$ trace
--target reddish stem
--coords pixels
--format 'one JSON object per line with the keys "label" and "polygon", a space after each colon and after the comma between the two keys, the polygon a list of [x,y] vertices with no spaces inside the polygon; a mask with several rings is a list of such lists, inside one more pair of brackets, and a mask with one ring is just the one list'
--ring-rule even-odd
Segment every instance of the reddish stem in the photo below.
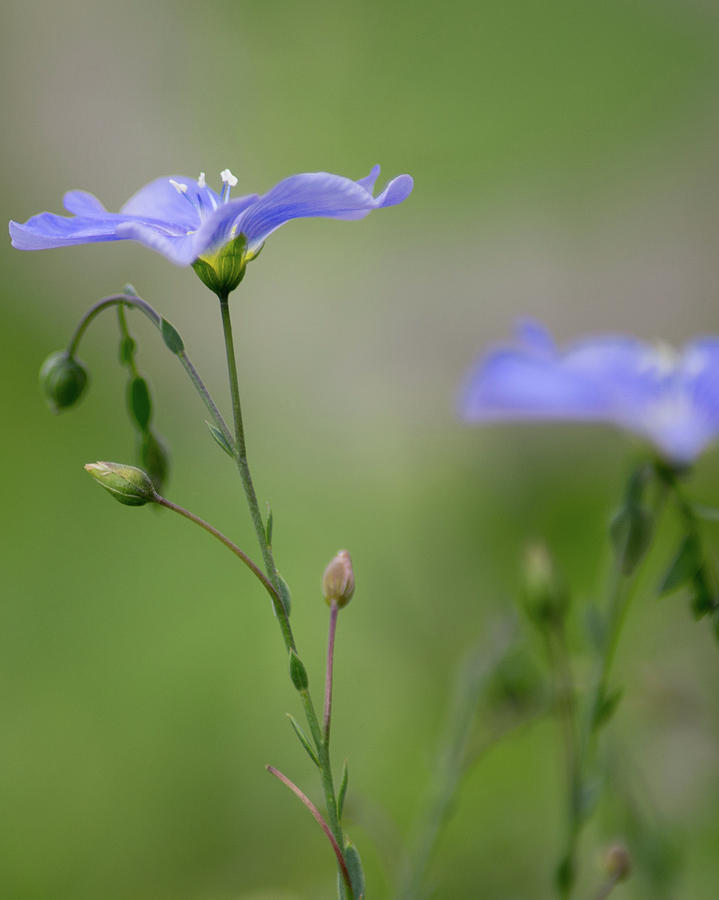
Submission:
{"label": "reddish stem", "polygon": [[350,876],[341,850],[328,825],[317,808],[303,791],[287,777],[273,766],[267,764],[266,769],[288,787],[308,809],[323,831],[330,842],[335,853],[343,878],[351,896],[353,896]]}
{"label": "reddish stem", "polygon": [[331,601],[327,660],[325,687],[324,712],[323,720],[324,726],[324,739],[326,747],[329,748],[330,727],[331,723],[333,679],[334,648],[337,620],[339,608],[336,599]]}

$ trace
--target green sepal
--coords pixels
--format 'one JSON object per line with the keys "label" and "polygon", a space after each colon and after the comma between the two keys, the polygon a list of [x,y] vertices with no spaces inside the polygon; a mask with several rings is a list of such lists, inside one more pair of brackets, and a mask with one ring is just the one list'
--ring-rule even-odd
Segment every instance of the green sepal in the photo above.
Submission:
{"label": "green sepal", "polygon": [[294,686],[300,692],[305,691],[308,687],[308,677],[306,669],[302,661],[294,650],[290,650],[289,655],[289,666],[290,676]]}
{"label": "green sepal", "polygon": [[316,766],[320,769],[320,762],[317,754],[315,750],[299,724],[291,714],[287,713],[287,716],[300,742]]}
{"label": "green sepal", "polygon": [[[366,890],[364,873],[360,857],[355,845],[348,841],[345,846],[343,854],[349,875],[353,893],[355,900],[363,900]],[[347,891],[341,873],[338,876],[338,895],[341,900],[347,900]]]}
{"label": "green sepal", "polygon": [[703,556],[700,542],[696,534],[692,533],[684,537],[675,556],[663,577],[658,587],[658,595],[662,596],[671,592],[684,585],[695,578],[703,566]]}
{"label": "green sepal", "polygon": [[347,760],[345,760],[343,766],[340,784],[337,799],[337,809],[338,817],[341,821],[343,813],[345,799],[348,786],[348,779],[349,777]]}
{"label": "green sepal", "polygon": [[181,336],[174,326],[162,317],[160,326],[162,338],[167,348],[174,354],[178,354],[184,351],[184,342]]}
{"label": "green sepal", "polygon": [[277,572],[277,578],[280,597],[287,616],[289,616],[291,611],[291,595],[289,586],[281,574]]}
{"label": "green sepal", "polygon": [[163,443],[152,431],[148,430],[142,434],[140,439],[139,454],[142,467],[149,476],[158,492],[162,492],[168,476],[170,467],[170,459],[168,450]]}
{"label": "green sepal", "polygon": [[247,242],[245,236],[241,234],[227,243],[211,256],[207,257],[199,257],[192,263],[193,269],[203,283],[219,297],[225,298],[238,286],[245,274]]}
{"label": "green sepal", "polygon": [[234,451],[222,432],[212,423],[205,419],[205,422],[212,436],[221,449],[232,458],[234,458]]}
{"label": "green sepal", "polygon": [[146,380],[140,376],[135,376],[130,380],[128,388],[128,404],[130,412],[138,427],[143,432],[147,430],[152,416],[152,407],[149,389]]}

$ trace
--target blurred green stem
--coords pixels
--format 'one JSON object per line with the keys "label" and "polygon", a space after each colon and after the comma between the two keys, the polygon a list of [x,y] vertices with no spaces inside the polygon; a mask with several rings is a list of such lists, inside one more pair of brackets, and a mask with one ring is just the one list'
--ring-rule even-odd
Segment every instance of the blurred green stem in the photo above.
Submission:
{"label": "blurred green stem", "polygon": [[[637,584],[638,564],[628,573],[623,572],[621,560],[615,555],[610,579],[608,607],[604,632],[587,703],[581,716],[573,715],[580,720],[576,726],[578,735],[575,758],[569,769],[569,776],[571,780],[569,811],[566,844],[558,872],[558,889],[561,900],[571,900],[576,880],[578,847],[581,831],[588,817],[587,802],[587,771],[594,753],[598,732],[603,722],[603,711],[605,704],[614,702],[607,692],[610,673],[616,654],[620,637]],[[658,478],[649,520],[652,535],[666,497],[666,484]]]}
{"label": "blurred green stem", "polygon": [[[287,651],[297,650],[287,610],[280,599],[281,593],[278,573],[255,491],[248,462],[243,422],[237,369],[228,296],[219,296],[235,431],[234,440],[236,463],[263,558],[267,575],[277,595],[274,607]],[[317,750],[321,778],[327,809],[329,827],[338,845],[344,848],[344,837],[338,814],[337,804],[329,753],[329,736],[324,737],[309,690],[305,689],[300,692],[307,721]],[[354,900],[352,889],[348,886],[348,899]]]}

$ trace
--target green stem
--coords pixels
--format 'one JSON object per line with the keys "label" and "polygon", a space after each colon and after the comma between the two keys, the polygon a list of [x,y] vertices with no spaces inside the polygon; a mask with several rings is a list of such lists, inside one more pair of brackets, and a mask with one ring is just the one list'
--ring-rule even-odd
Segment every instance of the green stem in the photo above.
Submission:
{"label": "green stem", "polygon": [[[629,576],[622,572],[621,561],[615,558],[610,580],[607,625],[588,701],[580,721],[573,777],[572,799],[568,824],[567,843],[561,866],[565,869],[565,879],[560,878],[559,889],[561,900],[568,900],[572,897],[576,873],[576,860],[581,832],[587,818],[582,802],[585,774],[596,745],[598,716],[607,695],[607,686],[621,635],[637,584],[638,565]],[[660,480],[658,484],[651,516],[651,526],[653,530],[666,497],[666,485]]]}
{"label": "green stem", "polygon": [[[270,547],[248,464],[233,336],[228,297],[219,296],[235,431],[234,440],[236,465],[241,479],[269,581],[280,596],[279,578],[271,547]],[[324,738],[309,690],[300,691],[306,718],[319,757],[321,779],[326,802],[329,828],[340,847],[344,847],[344,837],[337,810],[337,804],[330,761],[328,744]],[[274,607],[287,651],[297,650],[287,611],[281,601],[275,599]],[[354,900],[350,890],[349,900]]]}
{"label": "green stem", "polygon": [[[149,304],[137,295],[124,293],[120,293],[106,297],[97,302],[87,311],[78,324],[71,338],[67,348],[68,355],[73,356],[76,352],[82,337],[90,324],[100,313],[114,306],[126,306],[136,309],[144,314],[161,333],[163,320],[159,313]],[[174,354],[179,360],[211,416],[216,426],[221,432],[229,445],[233,444],[232,435],[224,419],[191,361],[184,350]]]}

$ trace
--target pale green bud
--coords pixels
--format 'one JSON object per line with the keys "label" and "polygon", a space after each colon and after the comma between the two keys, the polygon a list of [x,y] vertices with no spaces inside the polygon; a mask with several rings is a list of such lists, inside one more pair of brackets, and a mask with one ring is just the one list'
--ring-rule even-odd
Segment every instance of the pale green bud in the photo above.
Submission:
{"label": "pale green bud", "polygon": [[526,548],[523,571],[523,599],[525,608],[532,621],[539,625],[556,625],[562,621],[568,610],[569,596],[565,585],[546,546],[542,543],[533,543]]}
{"label": "pale green bud", "polygon": [[156,500],[157,494],[153,485],[147,474],[140,469],[132,466],[109,462],[98,462],[85,465],[85,468],[95,480],[122,504],[132,506],[140,506]]}
{"label": "pale green bud", "polygon": [[322,581],[322,592],[329,606],[334,600],[339,608],[346,606],[352,598],[355,588],[355,581],[351,558],[348,550],[340,550],[328,565],[325,570]]}
{"label": "pale green bud", "polygon": [[56,413],[73,405],[80,399],[87,385],[88,377],[86,369],[73,357],[65,351],[57,351],[49,356],[42,365],[39,376],[41,386],[52,411]]}

